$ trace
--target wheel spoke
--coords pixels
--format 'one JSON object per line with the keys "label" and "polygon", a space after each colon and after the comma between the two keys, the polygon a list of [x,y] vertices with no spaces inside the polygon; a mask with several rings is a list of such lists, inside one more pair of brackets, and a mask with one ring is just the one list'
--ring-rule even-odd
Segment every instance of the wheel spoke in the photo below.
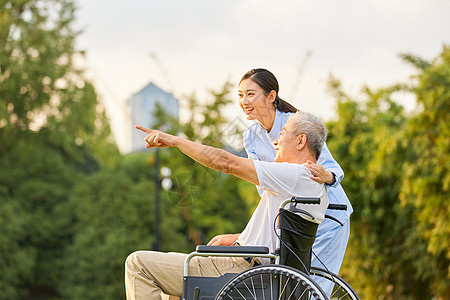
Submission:
{"label": "wheel spoke", "polygon": [[334,292],[334,293],[331,294],[331,297],[333,297],[337,294],[335,293],[338,293],[338,298],[336,299],[341,299],[347,296],[348,295],[350,294],[346,291],[342,291],[346,293],[343,295],[339,295],[340,291],[341,291],[343,290],[338,287],[337,288]]}
{"label": "wheel spoke", "polygon": [[300,283],[301,282],[297,282],[297,284],[296,285],[287,299],[291,299],[291,297],[297,288]]}
{"label": "wheel spoke", "polygon": [[263,277],[261,273],[260,277],[261,281],[261,290],[263,298],[263,300],[265,300],[264,285],[263,281]]}
{"label": "wheel spoke", "polygon": [[230,295],[228,294],[227,296],[233,300],[235,299]]}
{"label": "wheel spoke", "polygon": [[243,299],[245,299],[247,298],[243,295],[242,294],[237,287],[235,287],[236,291],[240,294]]}
{"label": "wheel spoke", "polygon": [[[298,300],[302,299],[307,291],[306,288],[300,296],[299,296]],[[311,299],[311,293],[309,298]]]}
{"label": "wheel spoke", "polygon": [[[288,279],[284,285],[283,289],[280,294],[278,300],[280,300],[282,295],[283,295],[283,294],[290,279],[289,277]],[[282,277],[280,275],[280,281]]]}
{"label": "wheel spoke", "polygon": [[330,272],[328,270],[317,268],[312,267],[310,272],[311,276],[310,276],[326,293],[329,298],[338,299],[342,299],[359,300],[358,296],[351,287],[350,285],[337,275]]}
{"label": "wheel spoke", "polygon": [[256,294],[255,287],[253,280],[253,277],[250,278],[251,280],[253,291],[254,294],[253,295],[254,299],[257,300]]}
{"label": "wheel spoke", "polygon": [[[252,297],[256,300],[256,298],[254,294],[252,294],[252,293],[248,286],[245,282],[245,280],[243,283]],[[251,280],[253,279],[251,278],[250,278]]]}
{"label": "wheel spoke", "polygon": [[270,276],[270,282],[271,296],[271,300],[273,300],[273,278],[272,280],[273,276],[272,275],[268,275]]}

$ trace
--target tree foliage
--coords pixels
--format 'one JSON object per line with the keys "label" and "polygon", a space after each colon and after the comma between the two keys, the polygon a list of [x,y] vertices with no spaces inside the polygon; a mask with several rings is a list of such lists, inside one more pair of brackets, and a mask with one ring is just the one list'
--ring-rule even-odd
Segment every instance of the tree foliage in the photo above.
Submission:
{"label": "tree foliage", "polygon": [[22,297],[50,297],[57,294],[57,287],[62,275],[60,271],[63,261],[64,248],[69,245],[73,234],[73,222],[68,204],[72,189],[83,176],[98,171],[102,164],[113,164],[118,156],[117,147],[111,142],[109,126],[92,84],[84,79],[82,71],[73,62],[79,54],[74,48],[76,33],[72,29],[74,6],[72,1],[44,1],[23,0],[19,1],[1,1],[0,6],[0,194],[2,244],[0,242],[0,266],[2,270],[0,277],[0,299],[18,299]]}
{"label": "tree foliage", "polygon": [[[450,216],[450,208],[448,200],[450,199],[450,53],[450,47],[445,46],[440,56],[427,64],[415,64],[420,72],[415,78],[417,82],[411,89],[417,96],[417,100],[420,112],[413,116],[410,121],[404,139],[409,141],[408,146],[415,150],[404,164],[404,176],[401,188],[400,201],[405,206],[410,205],[414,207],[414,217],[418,223],[417,230],[410,240],[410,247],[414,249],[414,240],[418,239],[425,241],[420,258],[415,263],[415,267],[421,271],[417,274],[422,278],[429,280],[436,295],[448,299],[450,295],[450,228],[449,224]],[[405,59],[410,61],[411,55],[404,55]]]}
{"label": "tree foliage", "polygon": [[3,142],[0,149],[4,154],[23,132],[47,130],[49,140],[63,147],[64,151],[78,160],[83,160],[83,154],[78,150],[79,146],[87,148],[99,160],[112,163],[117,154],[117,150],[111,146],[110,130],[103,108],[99,102],[93,86],[83,76],[83,70],[77,67],[75,61],[82,58],[82,53],[74,49],[75,39],[78,33],[72,29],[73,25],[75,8],[72,0],[51,0],[45,1],[29,0],[1,1],[0,17],[0,137]]}
{"label": "tree foliage", "polygon": [[[7,154],[2,156],[0,160],[0,185],[3,191],[1,202],[7,210],[3,212],[6,218],[1,231],[7,233],[3,237],[8,242],[0,247],[5,247],[5,254],[1,256],[2,262],[8,265],[4,268],[5,280],[10,284],[1,284],[0,287],[10,291],[1,294],[4,299],[15,299],[22,293],[38,293],[52,291],[59,279],[59,267],[62,263],[62,249],[67,245],[70,239],[70,213],[67,206],[67,200],[74,183],[78,181],[83,173],[78,163],[66,159],[58,149],[53,149],[38,140],[41,136],[30,135],[28,138],[17,141]],[[7,230],[14,224],[15,231]],[[14,219],[11,224],[6,221],[10,218]],[[9,248],[8,244],[16,248]],[[29,144],[33,143],[32,149]]]}
{"label": "tree foliage", "polygon": [[[449,287],[449,252],[448,241],[450,237],[448,229],[449,197],[448,189],[449,159],[449,93],[450,89],[449,74],[449,49],[445,46],[441,57],[430,63],[411,55],[402,56],[419,68],[419,73],[412,82],[375,90],[365,87],[363,91],[364,99],[359,101],[352,99],[342,89],[338,80],[330,79],[330,89],[338,101],[338,120],[329,123],[330,135],[329,146],[345,171],[346,179],[343,183],[355,209],[352,219],[352,233],[342,273],[364,297],[376,299],[425,299],[433,296],[444,299],[448,297]],[[393,99],[400,93],[411,93],[417,100],[417,109],[409,116]]]}

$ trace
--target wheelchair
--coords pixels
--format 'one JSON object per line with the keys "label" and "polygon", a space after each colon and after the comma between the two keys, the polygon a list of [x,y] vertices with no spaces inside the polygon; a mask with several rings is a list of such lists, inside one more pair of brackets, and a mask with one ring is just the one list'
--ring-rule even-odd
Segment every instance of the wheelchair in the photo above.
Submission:
{"label": "wheelchair", "polygon": [[[304,214],[311,216],[307,211],[297,208],[297,204],[320,204],[320,198],[292,197],[281,204],[274,226],[278,239],[278,247],[274,253],[269,253],[268,247],[248,246],[213,246],[199,245],[194,252],[190,253],[185,261],[184,267],[183,290],[182,300],[241,300],[245,299],[260,300],[282,300],[286,299],[311,300],[359,300],[358,296],[349,284],[337,275],[330,272],[326,269],[311,267],[312,246],[314,242],[318,224],[309,221],[298,214]],[[238,274],[233,273],[225,274],[219,277],[209,277],[189,276],[189,261],[196,256],[243,257],[250,260],[255,258],[270,259],[271,264],[264,264],[253,267]],[[330,204],[328,208],[333,209],[346,210],[346,205]],[[339,223],[339,221],[327,215],[325,217],[332,219]]]}

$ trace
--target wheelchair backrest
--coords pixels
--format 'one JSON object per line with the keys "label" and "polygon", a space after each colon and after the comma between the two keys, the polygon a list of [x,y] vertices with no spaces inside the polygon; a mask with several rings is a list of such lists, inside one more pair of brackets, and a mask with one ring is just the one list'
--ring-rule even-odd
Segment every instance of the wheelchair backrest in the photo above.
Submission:
{"label": "wheelchair backrest", "polygon": [[307,220],[299,215],[286,209],[281,208],[279,217],[280,239],[281,237],[280,246],[280,264],[290,266],[306,273],[308,273],[311,265],[311,254],[312,246],[315,240],[318,224]]}

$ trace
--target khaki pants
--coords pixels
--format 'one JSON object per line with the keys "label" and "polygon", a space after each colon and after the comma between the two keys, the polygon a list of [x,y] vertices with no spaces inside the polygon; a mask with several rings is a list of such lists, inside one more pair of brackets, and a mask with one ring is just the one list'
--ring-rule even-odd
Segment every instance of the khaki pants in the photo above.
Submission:
{"label": "khaki pants", "polygon": [[[128,256],[125,265],[125,278],[126,296],[128,300],[151,299],[161,299],[161,293],[178,297],[182,295],[183,283],[184,261],[188,254],[176,253],[166,253],[150,251],[137,251]],[[196,276],[218,277],[226,273],[239,273],[251,267],[251,266],[245,259],[238,257],[195,257],[190,260],[189,269],[189,275]]]}

